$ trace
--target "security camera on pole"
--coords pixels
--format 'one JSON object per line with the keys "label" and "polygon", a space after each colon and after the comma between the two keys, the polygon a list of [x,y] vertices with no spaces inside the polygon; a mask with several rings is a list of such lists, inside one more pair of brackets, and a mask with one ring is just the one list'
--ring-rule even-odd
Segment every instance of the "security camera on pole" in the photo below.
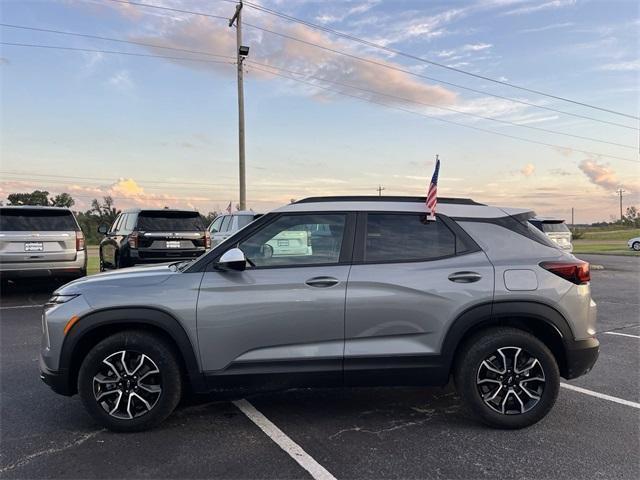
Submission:
{"label": "security camera on pole", "polygon": [[238,94],[239,132],[239,200],[240,210],[246,210],[246,186],[245,163],[245,149],[244,106],[243,73],[243,62],[249,53],[249,46],[242,46],[241,13],[244,4],[240,1],[236,6],[235,13],[228,23],[231,28],[235,22],[236,26],[237,52],[237,72]]}

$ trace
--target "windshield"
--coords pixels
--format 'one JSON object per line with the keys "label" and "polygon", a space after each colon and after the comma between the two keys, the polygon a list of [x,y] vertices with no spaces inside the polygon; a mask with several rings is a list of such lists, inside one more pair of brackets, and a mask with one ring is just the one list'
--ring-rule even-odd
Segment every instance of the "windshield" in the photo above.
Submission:
{"label": "windshield", "polygon": [[68,210],[17,209],[7,209],[0,210],[0,231],[75,231],[79,230],[72,213]]}
{"label": "windshield", "polygon": [[171,232],[182,231],[204,231],[205,227],[198,212],[187,212],[143,211],[138,215],[137,230],[151,232],[167,231]]}

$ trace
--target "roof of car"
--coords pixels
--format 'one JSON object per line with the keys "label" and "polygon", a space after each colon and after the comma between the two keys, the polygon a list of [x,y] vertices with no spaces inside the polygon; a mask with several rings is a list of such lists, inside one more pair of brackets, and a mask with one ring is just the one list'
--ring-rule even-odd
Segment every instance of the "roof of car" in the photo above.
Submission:
{"label": "roof of car", "polygon": [[9,205],[5,206],[0,206],[0,208],[5,209],[27,209],[48,210],[58,211],[62,210],[71,211],[68,207],[46,206],[25,205]]}
{"label": "roof of car", "polygon": [[[405,212],[426,213],[426,197],[400,196],[342,196],[340,197],[312,197],[303,199],[276,209],[275,212],[305,212],[328,211],[356,211]],[[461,219],[468,218],[497,218],[531,212],[527,209],[502,207],[486,205],[464,198],[446,198],[438,197],[437,212],[449,216]]]}
{"label": "roof of car", "polygon": [[130,208],[128,209],[122,210],[122,213],[129,213],[152,212],[161,212],[182,213],[199,213],[194,210],[184,209],[180,209],[158,208]]}

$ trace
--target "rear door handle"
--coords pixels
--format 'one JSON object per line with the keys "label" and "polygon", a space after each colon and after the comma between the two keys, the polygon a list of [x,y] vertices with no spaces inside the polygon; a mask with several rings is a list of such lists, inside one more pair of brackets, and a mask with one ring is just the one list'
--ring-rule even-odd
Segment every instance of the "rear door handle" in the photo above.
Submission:
{"label": "rear door handle", "polygon": [[311,287],[322,288],[327,288],[338,284],[340,282],[336,278],[324,276],[314,277],[307,280],[305,284]]}
{"label": "rear door handle", "polygon": [[479,281],[483,277],[479,273],[475,272],[467,271],[463,271],[459,272],[456,272],[449,275],[448,278],[450,281],[458,283],[471,283]]}

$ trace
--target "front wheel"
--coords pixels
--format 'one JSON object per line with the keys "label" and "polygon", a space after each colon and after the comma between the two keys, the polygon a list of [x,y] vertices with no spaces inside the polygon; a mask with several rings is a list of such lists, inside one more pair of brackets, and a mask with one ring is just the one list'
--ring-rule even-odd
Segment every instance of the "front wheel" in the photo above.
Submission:
{"label": "front wheel", "polygon": [[634,251],[640,251],[640,243],[639,241],[632,243],[632,247]]}
{"label": "front wheel", "polygon": [[173,349],[159,336],[142,331],[123,331],[108,337],[96,345],[87,355],[81,365],[78,377],[78,391],[86,409],[96,421],[111,430],[123,432],[140,431],[153,427],[170,415],[180,400],[182,388],[181,372]]}
{"label": "front wheel", "polygon": [[485,423],[496,428],[515,429],[527,427],[541,420],[552,408],[558,395],[560,379],[559,370],[553,354],[542,342],[532,335],[519,329],[503,327],[486,330],[474,336],[462,346],[454,374],[457,389],[466,407],[474,413]]}

